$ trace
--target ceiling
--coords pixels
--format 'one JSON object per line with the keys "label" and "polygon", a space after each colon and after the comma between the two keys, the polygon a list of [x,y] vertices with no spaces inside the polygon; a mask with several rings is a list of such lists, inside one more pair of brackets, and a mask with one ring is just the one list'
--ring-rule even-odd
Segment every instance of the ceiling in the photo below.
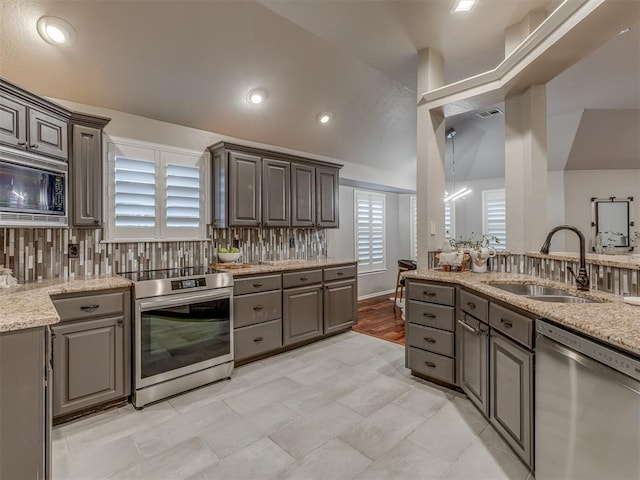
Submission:
{"label": "ceiling", "polygon": [[[469,14],[450,14],[454,0],[388,0],[208,1],[0,0],[0,75],[28,89],[45,96],[112,109],[229,136],[301,151],[389,171],[400,172],[415,179],[416,143],[416,76],[417,50],[430,47],[443,53],[447,83],[494,68],[504,57],[504,30],[533,10],[551,11],[558,0],[481,0]],[[72,24],[79,34],[76,44],[62,48],[49,45],[38,36],[35,25],[41,15],[61,16]],[[468,144],[488,146],[500,143],[500,133],[479,138],[489,124],[478,122]],[[245,100],[248,90],[263,86],[269,95],[263,106],[250,106]],[[574,109],[563,93],[549,110],[567,116]],[[323,110],[334,114],[330,125],[320,126],[315,116]],[[557,89],[575,93],[574,77]],[[468,155],[478,161],[487,156],[481,149]],[[633,80],[626,80],[626,89],[633,97]],[[468,171],[491,171],[479,164]],[[462,130],[455,140],[463,144]],[[620,108],[606,104],[594,108]],[[640,52],[637,44],[631,54]]]}

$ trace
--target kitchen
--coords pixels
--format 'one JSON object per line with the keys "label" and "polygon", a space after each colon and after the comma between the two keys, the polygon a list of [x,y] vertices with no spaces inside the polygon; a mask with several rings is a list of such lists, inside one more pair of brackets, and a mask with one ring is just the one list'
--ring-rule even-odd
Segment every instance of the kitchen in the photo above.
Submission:
{"label": "kitchen", "polygon": [[[29,229],[6,233],[5,243],[22,252],[14,256],[18,259],[25,252],[23,268],[14,268],[22,276],[21,281],[50,277],[52,272],[62,269],[73,276],[100,273],[108,274],[145,268],[145,265],[190,265],[208,263],[214,258],[211,248],[215,242],[177,242],[168,245],[166,250],[155,242],[110,243],[101,229],[53,230],[41,238],[41,234]],[[343,155],[328,156],[310,155],[314,161],[345,164],[339,175],[347,181],[340,186],[340,216],[342,220],[339,230],[325,230],[294,232],[294,246],[290,247],[291,232],[285,229],[272,237],[260,230],[253,230],[246,235],[257,235],[247,240],[239,235],[241,249],[249,243],[263,243],[264,247],[249,251],[243,249],[243,255],[246,259],[273,257],[266,260],[280,261],[289,258],[314,258],[305,254],[319,243],[326,242],[326,252],[320,251],[318,256],[353,258],[352,239],[344,241],[345,218],[352,216],[353,209],[350,205],[351,190],[368,183],[376,183],[366,170],[346,160],[335,161]],[[91,102],[77,104],[62,100],[64,106],[73,110],[111,118],[105,129],[116,145],[118,139],[130,139],[134,131],[140,132],[134,136],[141,141],[135,146],[145,148],[144,142],[174,146],[174,153],[191,154],[205,147],[229,139],[203,131],[164,123],[110,109],[90,106]],[[383,291],[395,282],[395,270],[389,266],[386,276],[392,278],[382,281],[377,275],[359,276],[358,281],[358,296]],[[404,181],[394,181],[403,175],[386,174],[390,182],[395,184],[395,191],[385,196],[392,199],[388,204],[390,211],[409,198],[402,197],[413,189]],[[425,261],[427,252],[440,248],[442,241],[432,247],[421,244],[423,240],[432,241],[427,229],[429,221],[420,218],[425,214],[418,208],[418,229],[425,228],[424,235],[418,235],[419,258]],[[65,257],[68,244],[79,244],[80,259],[76,261]],[[534,247],[516,251],[533,251],[538,249],[548,229],[545,223],[543,231],[537,233]],[[224,230],[220,243],[231,246],[237,232]],[[408,241],[409,234],[392,233],[398,243]],[[278,148],[277,152],[300,157],[300,151]],[[243,140],[242,144],[259,149],[266,148],[264,144],[251,144]],[[273,143],[294,147],[294,143],[273,141]],[[17,241],[9,237],[16,234],[23,239]],[[429,202],[418,201],[420,206],[427,205],[431,209]],[[53,255],[42,254],[48,247]],[[185,143],[185,138],[195,141],[190,145]],[[25,248],[14,246],[24,241]],[[567,248],[574,246],[567,239]],[[269,92],[269,98],[273,98],[275,92]],[[334,120],[340,119],[334,110]],[[58,93],[54,98],[65,97]],[[442,231],[438,224],[435,231]],[[422,193],[418,187],[418,198]],[[437,190],[432,184],[431,190]],[[195,144],[196,148],[188,148]]]}

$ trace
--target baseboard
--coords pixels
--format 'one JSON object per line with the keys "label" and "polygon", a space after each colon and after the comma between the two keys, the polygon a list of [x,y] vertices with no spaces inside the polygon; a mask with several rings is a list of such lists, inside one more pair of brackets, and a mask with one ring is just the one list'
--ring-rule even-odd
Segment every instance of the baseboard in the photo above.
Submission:
{"label": "baseboard", "polygon": [[361,296],[358,296],[358,301],[385,295],[393,294],[395,293],[395,289],[390,289],[392,290],[383,291],[365,295]]}

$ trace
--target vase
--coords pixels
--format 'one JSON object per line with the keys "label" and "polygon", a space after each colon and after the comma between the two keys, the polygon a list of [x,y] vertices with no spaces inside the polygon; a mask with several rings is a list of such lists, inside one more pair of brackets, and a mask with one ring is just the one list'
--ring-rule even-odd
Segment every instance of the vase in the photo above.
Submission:
{"label": "vase", "polygon": [[487,258],[479,258],[477,259],[473,259],[471,263],[472,267],[472,271],[478,273],[486,273],[487,271]]}

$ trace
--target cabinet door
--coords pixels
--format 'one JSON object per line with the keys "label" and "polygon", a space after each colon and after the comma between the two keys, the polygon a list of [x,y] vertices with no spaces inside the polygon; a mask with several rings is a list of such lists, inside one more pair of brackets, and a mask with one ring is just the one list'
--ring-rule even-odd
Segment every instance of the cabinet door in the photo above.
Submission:
{"label": "cabinet door", "polygon": [[291,164],[291,225],[297,227],[313,227],[316,221],[315,214],[315,167],[297,164]]}
{"label": "cabinet door", "polygon": [[99,226],[102,222],[102,129],[94,128],[75,124],[72,128],[73,144],[72,155],[70,165],[73,189],[72,194],[73,201],[71,206],[73,210],[72,219],[74,226]]}
{"label": "cabinet door", "polygon": [[29,108],[29,131],[28,148],[35,152],[64,160],[68,160],[68,128],[66,122],[33,108]]}
{"label": "cabinet door", "polygon": [[96,320],[81,321],[53,327],[54,407],[54,417],[65,414],[125,396],[124,355],[124,317],[112,317]]}
{"label": "cabinet door", "polygon": [[258,227],[261,223],[261,161],[260,157],[238,153],[230,153],[229,156],[229,226],[242,227]]}
{"label": "cabinet door", "polygon": [[15,147],[26,149],[27,122],[26,117],[27,110],[25,105],[19,103],[4,95],[0,94],[0,142]]}
{"label": "cabinet door", "polygon": [[528,466],[532,468],[533,384],[533,354],[506,338],[492,331],[490,343],[490,422],[504,437],[514,450]]}
{"label": "cabinet door", "polygon": [[45,453],[46,449],[45,416],[45,329],[41,328],[0,334],[0,479],[45,479]]}
{"label": "cabinet door", "polygon": [[225,153],[221,150],[213,154],[212,165],[212,224],[214,228],[226,228],[228,219],[227,214],[227,175],[228,167]]}
{"label": "cabinet door", "polygon": [[316,203],[317,227],[337,228],[339,225],[339,209],[338,205],[339,185],[339,170],[334,168],[320,167],[316,167]]}
{"label": "cabinet door", "polygon": [[290,163],[281,161],[267,159],[263,159],[262,164],[262,218],[264,226],[289,226],[290,222]]}
{"label": "cabinet door", "polygon": [[325,285],[324,298],[324,333],[327,334],[336,331],[343,330],[357,323],[357,294],[356,279],[330,283]]}
{"label": "cabinet door", "polygon": [[474,319],[467,317],[463,320],[459,320],[457,332],[458,346],[458,369],[460,385],[473,403],[488,417],[489,413],[488,396],[488,327]]}
{"label": "cabinet door", "polygon": [[283,344],[288,345],[322,336],[323,330],[323,315],[322,288],[319,284],[318,286],[297,288],[283,291]]}

